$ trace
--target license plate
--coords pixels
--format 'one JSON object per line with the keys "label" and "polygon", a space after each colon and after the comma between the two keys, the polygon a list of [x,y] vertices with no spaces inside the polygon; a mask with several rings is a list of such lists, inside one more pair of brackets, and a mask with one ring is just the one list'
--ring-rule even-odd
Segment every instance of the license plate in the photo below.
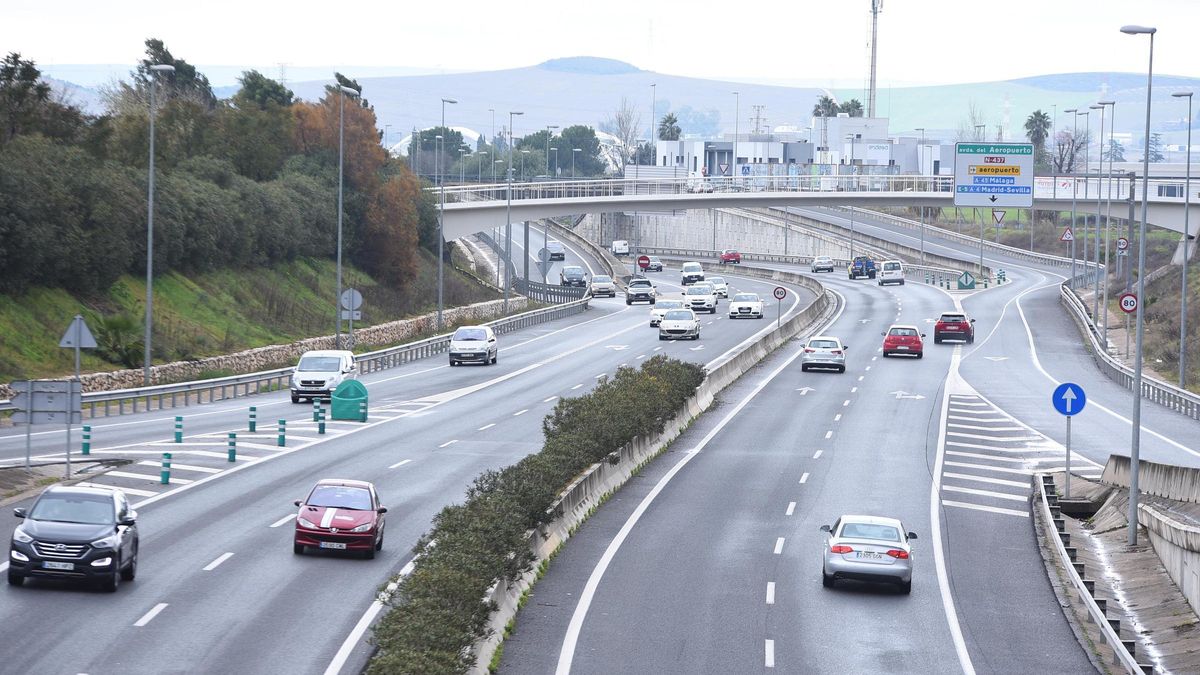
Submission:
{"label": "license plate", "polygon": [[47,561],[43,563],[43,568],[46,569],[68,571],[74,570],[74,563],[66,562],[57,562]]}
{"label": "license plate", "polygon": [[856,556],[858,559],[877,560],[882,559],[883,555],[877,552],[867,551],[858,551]]}
{"label": "license plate", "polygon": [[320,542],[319,548],[326,549],[335,549],[342,550],[346,549],[346,543],[340,542]]}
{"label": "license plate", "polygon": [[909,350],[909,347],[907,346],[898,346],[897,349],[900,350]]}

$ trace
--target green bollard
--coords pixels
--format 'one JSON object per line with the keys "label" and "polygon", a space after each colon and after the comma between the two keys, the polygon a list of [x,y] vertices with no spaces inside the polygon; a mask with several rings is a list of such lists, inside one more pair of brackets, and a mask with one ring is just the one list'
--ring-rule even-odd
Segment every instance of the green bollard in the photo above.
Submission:
{"label": "green bollard", "polygon": [[325,411],[322,407],[318,422],[318,434],[323,436],[326,432],[326,426]]}
{"label": "green bollard", "polygon": [[320,399],[314,398],[312,402],[313,404],[313,422],[318,422],[319,412],[321,408]]}
{"label": "green bollard", "polygon": [[236,462],[236,432],[228,432],[228,455],[227,460],[230,462]]}
{"label": "green bollard", "polygon": [[84,425],[82,433],[82,442],[81,451],[82,455],[86,456],[90,454],[91,436],[91,425]]}
{"label": "green bollard", "polygon": [[364,422],[367,421],[367,405],[365,401],[360,401],[359,407],[360,421]]}
{"label": "green bollard", "polygon": [[172,457],[171,453],[162,453],[161,483],[163,485],[168,485],[170,480],[171,459]]}
{"label": "green bollard", "polygon": [[183,433],[183,416],[175,416],[174,435],[174,443],[182,443]]}
{"label": "green bollard", "polygon": [[278,432],[277,445],[280,447],[285,447],[286,421],[285,419],[279,419],[278,422]]}
{"label": "green bollard", "polygon": [[249,432],[254,433],[256,430],[256,406],[251,406],[249,409]]}

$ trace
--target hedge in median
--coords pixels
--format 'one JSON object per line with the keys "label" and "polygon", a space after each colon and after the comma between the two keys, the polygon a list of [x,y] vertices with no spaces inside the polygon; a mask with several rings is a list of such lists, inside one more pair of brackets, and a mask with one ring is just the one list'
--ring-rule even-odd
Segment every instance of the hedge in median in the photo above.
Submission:
{"label": "hedge in median", "polygon": [[622,368],[587,395],[562,399],[543,423],[544,449],[502,470],[488,470],[474,480],[463,503],[445,507],[413,550],[420,554],[410,575],[401,581],[389,601],[391,608],[375,627],[373,640],[379,648],[367,671],[372,674],[463,673],[474,664],[470,646],[485,634],[488,617],[494,608],[482,598],[497,579],[514,580],[529,568],[533,555],[526,537],[528,530],[548,522],[554,515],[546,512],[563,488],[583,471],[641,435],[659,433],[683,407],[705,376],[702,366],[657,355],[645,362],[640,369]]}

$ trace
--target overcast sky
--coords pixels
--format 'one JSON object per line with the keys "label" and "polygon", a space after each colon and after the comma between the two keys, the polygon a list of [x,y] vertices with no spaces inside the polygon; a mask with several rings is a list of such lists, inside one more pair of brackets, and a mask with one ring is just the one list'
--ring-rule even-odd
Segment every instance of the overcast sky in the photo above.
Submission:
{"label": "overcast sky", "polygon": [[[417,2],[267,2],[219,0],[197,3],[132,0],[6,0],[0,27],[0,52],[17,51],[41,64],[133,64],[141,57],[144,38],[159,37],[176,56],[195,64],[255,67],[274,75],[280,63],[302,66],[348,66],[391,66],[451,71],[490,70],[531,65],[552,58],[582,55],[615,58],[645,69],[677,75],[745,81],[860,87],[865,81],[869,60],[870,0],[761,0],[757,2],[711,2],[704,0],[608,0],[599,3],[564,0]],[[1200,76],[1195,39],[1200,28],[1200,0],[885,0],[879,23],[879,80],[880,86],[988,81],[1051,73],[1107,70],[1145,72],[1148,39],[1119,34],[1120,25],[1132,23],[1156,26],[1155,72]]]}

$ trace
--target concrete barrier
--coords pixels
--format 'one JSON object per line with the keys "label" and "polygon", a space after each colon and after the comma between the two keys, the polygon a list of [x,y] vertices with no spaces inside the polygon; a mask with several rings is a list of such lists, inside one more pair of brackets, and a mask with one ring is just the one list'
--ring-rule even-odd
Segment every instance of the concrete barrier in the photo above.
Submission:
{"label": "concrete barrier", "polygon": [[797,274],[744,266],[739,273],[769,278],[813,290],[818,295],[814,301],[773,330],[712,366],[704,380],[682,410],[665,427],[661,433],[637,438],[613,453],[609,460],[594,464],[563,490],[548,511],[554,517],[547,525],[529,532],[529,539],[535,558],[530,570],[511,584],[501,579],[493,586],[485,600],[495,603],[496,609],[488,619],[488,636],[473,645],[476,663],[471,673],[485,675],[493,654],[503,639],[505,625],[516,616],[521,596],[536,581],[536,569],[558,549],[606,496],[626,482],[641,465],[655,456],[686,429],[691,422],[711,405],[717,394],[780,345],[798,334],[825,323],[837,307],[837,298],[814,280]]}

